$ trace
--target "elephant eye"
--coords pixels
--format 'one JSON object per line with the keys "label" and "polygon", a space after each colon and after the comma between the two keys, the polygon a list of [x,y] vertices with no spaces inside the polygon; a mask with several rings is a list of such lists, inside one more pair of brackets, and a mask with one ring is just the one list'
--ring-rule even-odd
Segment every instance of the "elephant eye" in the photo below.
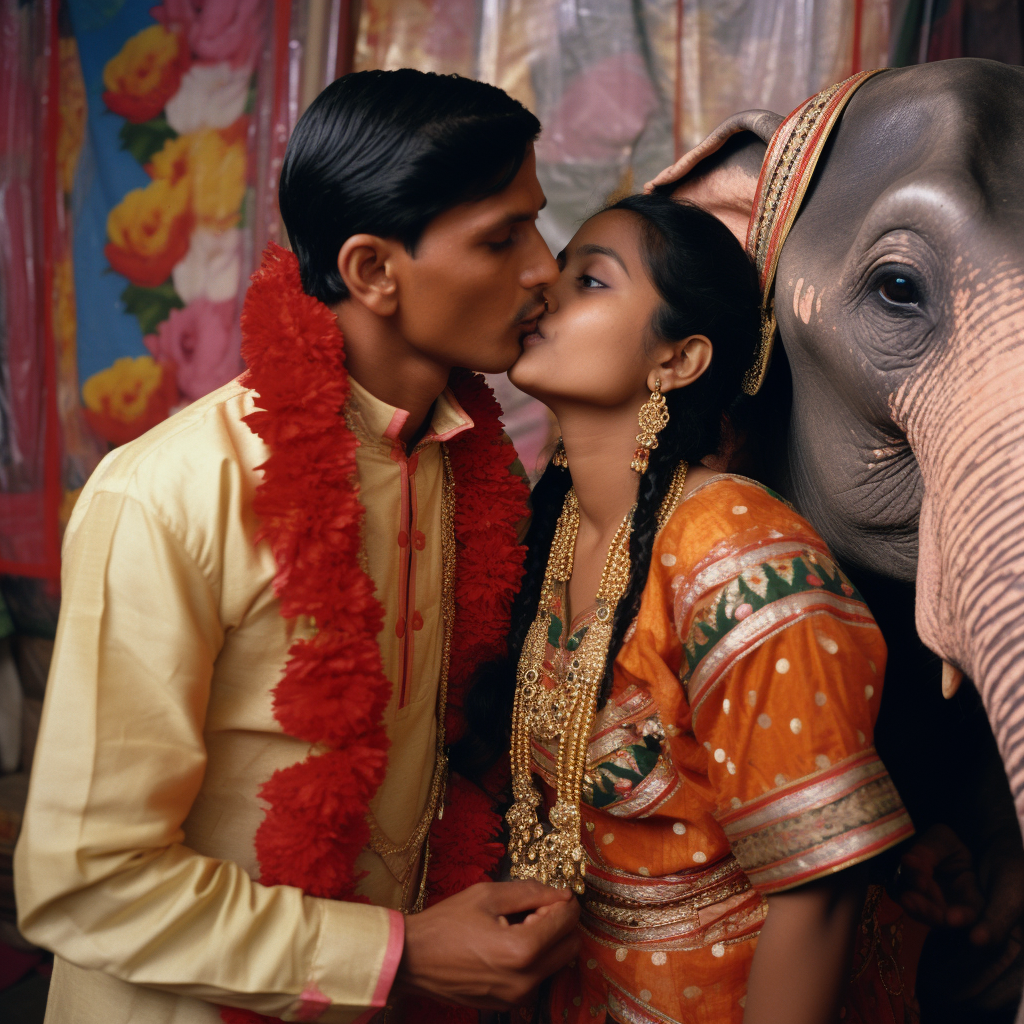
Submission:
{"label": "elephant eye", "polygon": [[885,276],[881,282],[878,289],[883,298],[891,303],[899,305],[917,305],[920,299],[920,295],[917,287],[909,277],[896,273],[890,273]]}

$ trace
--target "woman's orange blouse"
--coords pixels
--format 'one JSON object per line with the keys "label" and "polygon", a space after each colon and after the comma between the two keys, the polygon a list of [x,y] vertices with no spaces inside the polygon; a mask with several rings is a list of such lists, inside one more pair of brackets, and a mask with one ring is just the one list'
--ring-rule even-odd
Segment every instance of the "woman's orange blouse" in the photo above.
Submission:
{"label": "woman's orange blouse", "polygon": [[[886,660],[886,646],[870,612],[809,524],[763,486],[742,477],[718,475],[688,494],[657,538],[641,607],[615,663],[613,693],[595,721],[581,801],[588,866],[580,959],[553,980],[546,1008],[553,1022],[612,1020],[638,1024],[741,1023],[750,964],[769,895],[867,860],[912,834],[912,824],[872,744]],[[553,614],[545,667],[552,674],[558,660],[570,659],[592,620],[589,612],[568,626]],[[553,797],[556,748],[534,739],[534,768]]]}

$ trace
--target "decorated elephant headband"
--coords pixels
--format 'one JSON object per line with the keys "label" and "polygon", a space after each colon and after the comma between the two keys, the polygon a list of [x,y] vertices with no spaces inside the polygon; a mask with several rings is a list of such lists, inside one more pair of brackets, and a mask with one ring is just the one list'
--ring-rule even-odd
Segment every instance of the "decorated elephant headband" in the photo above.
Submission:
{"label": "decorated elephant headband", "polygon": [[760,345],[753,364],[744,376],[742,388],[749,396],[758,393],[766,374],[777,329],[774,307],[774,288],[777,266],[783,245],[795,220],[828,137],[853,94],[862,84],[883,69],[876,69],[859,73],[818,93],[794,111],[781,123],[769,143],[758,182],[747,233],[746,247],[757,268],[762,294],[762,320]]}
{"label": "decorated elephant headband", "polygon": [[[774,308],[774,288],[777,265],[783,245],[796,218],[822,152],[831,132],[851,97],[863,83],[884,69],[877,69],[859,73],[816,94],[785,118],[771,136],[757,184],[746,235],[746,249],[756,263],[763,299],[760,343],[755,359],[742,380],[743,390],[750,395],[758,393],[766,374],[777,329]],[[719,149],[734,134],[750,130],[766,139],[779,117],[767,111],[748,111],[729,118],[700,144],[646,185],[646,189],[678,181],[687,175],[703,160]]]}

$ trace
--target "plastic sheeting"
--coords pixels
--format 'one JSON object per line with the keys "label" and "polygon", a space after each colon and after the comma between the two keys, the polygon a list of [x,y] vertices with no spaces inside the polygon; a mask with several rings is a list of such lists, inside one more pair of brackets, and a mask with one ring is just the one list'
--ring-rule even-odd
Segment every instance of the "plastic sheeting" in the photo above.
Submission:
{"label": "plastic sheeting", "polygon": [[0,571],[52,577],[59,562],[55,527],[59,484],[59,446],[54,385],[55,373],[48,294],[52,283],[52,265],[46,258],[57,232],[56,185],[48,152],[56,137],[57,42],[53,11],[40,4],[24,5],[15,0],[0,0]]}
{"label": "plastic sheeting", "polygon": [[[750,107],[767,107],[786,114],[810,95],[861,68],[885,65],[889,40],[889,0],[530,0],[363,0],[355,60],[356,69],[408,67],[473,76],[500,86],[536,113],[544,127],[537,146],[538,174],[548,200],[539,225],[553,252],[561,249],[586,217],[617,196],[633,192],[732,113]],[[532,474],[548,426],[542,412],[506,384],[501,385],[507,430],[525,454],[524,463]]]}

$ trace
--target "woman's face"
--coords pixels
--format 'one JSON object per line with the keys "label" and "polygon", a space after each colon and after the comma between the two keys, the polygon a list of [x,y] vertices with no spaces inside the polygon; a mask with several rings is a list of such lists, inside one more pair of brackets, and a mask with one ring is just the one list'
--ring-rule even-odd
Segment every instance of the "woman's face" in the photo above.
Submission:
{"label": "woman's face", "polygon": [[614,407],[646,398],[660,361],[671,356],[671,346],[651,343],[648,325],[661,300],[645,269],[639,248],[639,216],[626,210],[609,210],[587,220],[558,257],[560,272],[558,281],[544,292],[549,308],[540,321],[536,332],[523,339],[523,352],[508,374],[516,387],[554,407],[566,403]]}

